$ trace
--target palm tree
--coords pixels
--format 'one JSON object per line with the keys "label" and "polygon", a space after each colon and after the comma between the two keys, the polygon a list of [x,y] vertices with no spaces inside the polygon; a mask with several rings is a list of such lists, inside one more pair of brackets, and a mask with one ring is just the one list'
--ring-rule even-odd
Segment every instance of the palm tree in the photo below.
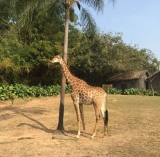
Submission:
{"label": "palm tree", "polygon": [[[64,61],[67,63],[68,44],[68,33],[69,21],[71,17],[71,15],[74,15],[74,4],[76,4],[79,9],[81,14],[80,13],[80,18],[82,23],[82,27],[86,29],[88,32],[92,33],[94,32],[96,27],[95,22],[91,15],[87,10],[82,7],[80,2],[81,2],[93,8],[99,12],[99,11],[103,11],[104,5],[104,0],[78,0],[80,1],[74,0],[62,0],[62,4],[64,5],[65,9],[65,23],[64,40],[63,57]],[[64,130],[63,123],[64,108],[65,90],[66,80],[64,74],[62,74],[61,91],[60,103],[59,116],[59,121],[57,129],[60,130]],[[113,3],[117,0],[108,0],[113,2]]]}

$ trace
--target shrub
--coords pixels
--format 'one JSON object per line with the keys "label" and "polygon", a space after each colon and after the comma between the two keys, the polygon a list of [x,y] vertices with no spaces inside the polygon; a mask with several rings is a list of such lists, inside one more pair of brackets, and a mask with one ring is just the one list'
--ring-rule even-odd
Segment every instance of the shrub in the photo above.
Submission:
{"label": "shrub", "polygon": [[115,94],[113,95],[117,94],[132,95],[140,95],[153,96],[153,95],[156,96],[160,96],[160,92],[150,90],[140,89],[135,88],[125,89],[124,93],[122,93],[122,91],[115,88],[112,88],[106,91],[107,94]]}
{"label": "shrub", "polygon": [[135,88],[131,88],[129,89],[125,89],[124,93],[122,94],[127,95],[139,95],[140,93],[139,89]]}
{"label": "shrub", "polygon": [[115,94],[113,95],[117,94],[121,94],[122,91],[115,88],[112,88],[106,91],[107,94]]}
{"label": "shrub", "polygon": [[[4,84],[0,86],[0,100],[5,100],[18,98],[33,97],[38,97],[42,96],[46,97],[47,96],[51,96],[60,94],[61,89],[60,85],[43,86],[42,87],[40,86],[30,86],[32,87],[25,85],[20,84],[10,85],[6,85]],[[66,86],[66,93],[70,93],[72,90],[71,86],[67,85]]]}

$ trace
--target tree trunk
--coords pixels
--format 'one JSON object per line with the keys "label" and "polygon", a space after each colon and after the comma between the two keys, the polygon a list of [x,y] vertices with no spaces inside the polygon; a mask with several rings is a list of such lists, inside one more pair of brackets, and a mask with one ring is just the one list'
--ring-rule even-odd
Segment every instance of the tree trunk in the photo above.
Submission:
{"label": "tree trunk", "polygon": [[[62,130],[60,131],[64,130],[63,120],[64,118],[64,106],[65,94],[66,80],[64,75],[62,72],[61,88],[60,102],[59,113],[59,120],[57,130]],[[63,52],[64,50],[63,58],[66,63],[67,63],[67,59],[68,43],[68,34],[69,18],[69,4],[66,0],[65,5],[65,25],[64,40],[64,47]]]}

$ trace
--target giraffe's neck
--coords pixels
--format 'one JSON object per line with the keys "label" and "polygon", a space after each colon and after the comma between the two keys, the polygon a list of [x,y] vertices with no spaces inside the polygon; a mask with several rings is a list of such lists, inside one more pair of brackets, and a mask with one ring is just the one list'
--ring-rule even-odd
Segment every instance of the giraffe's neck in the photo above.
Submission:
{"label": "giraffe's neck", "polygon": [[75,76],[73,76],[68,68],[67,64],[65,63],[63,59],[62,59],[61,63],[60,63],[62,67],[63,72],[67,81],[70,85],[73,85],[73,81],[74,83],[76,78],[77,79]]}

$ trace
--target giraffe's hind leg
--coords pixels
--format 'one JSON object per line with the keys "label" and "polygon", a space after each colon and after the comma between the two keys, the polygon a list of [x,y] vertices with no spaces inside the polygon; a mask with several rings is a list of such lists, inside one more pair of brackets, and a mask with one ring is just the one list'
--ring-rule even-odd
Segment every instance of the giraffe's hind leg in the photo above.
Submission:
{"label": "giraffe's hind leg", "polygon": [[81,117],[83,128],[84,132],[85,130],[85,126],[84,119],[83,108],[83,104],[79,104],[80,111]]}
{"label": "giraffe's hind leg", "polygon": [[101,112],[104,122],[104,136],[106,136],[108,132],[108,110],[107,110],[103,107],[101,107]]}
{"label": "giraffe's hind leg", "polygon": [[100,114],[96,114],[96,121],[93,134],[92,134],[91,138],[93,139],[96,135],[97,131],[98,123],[100,119]]}
{"label": "giraffe's hind leg", "polygon": [[96,135],[98,124],[99,121],[101,116],[100,115],[100,111],[97,106],[96,104],[93,104],[95,110],[96,122],[95,124],[94,131],[91,137],[93,139]]}

